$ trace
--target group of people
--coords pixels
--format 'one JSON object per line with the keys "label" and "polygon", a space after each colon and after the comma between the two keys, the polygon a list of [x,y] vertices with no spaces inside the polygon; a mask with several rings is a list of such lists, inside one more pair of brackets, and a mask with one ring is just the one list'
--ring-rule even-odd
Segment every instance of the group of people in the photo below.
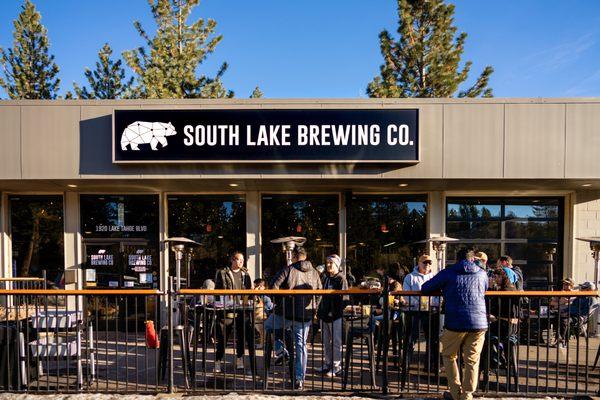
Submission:
{"label": "group of people", "polygon": [[[293,381],[296,389],[302,389],[308,360],[307,342],[309,331],[315,316],[319,318],[324,348],[324,361],[322,372],[331,377],[335,376],[341,372],[342,334],[342,321],[345,296],[325,296],[321,298],[311,295],[300,295],[288,298],[278,296],[273,298],[265,295],[256,297],[256,305],[252,311],[243,309],[232,313],[224,311],[217,314],[216,329],[216,339],[215,372],[222,372],[225,346],[232,329],[236,334],[236,355],[235,368],[244,370],[244,343],[250,357],[250,371],[255,374],[255,340],[257,331],[252,322],[259,321],[263,323],[265,332],[273,335],[276,361],[290,356],[285,346],[284,336],[286,331],[291,332],[294,350],[294,370]],[[297,247],[292,251],[292,263],[278,271],[271,281],[270,288],[295,290],[300,289],[322,289],[345,290],[349,287],[341,268],[341,259],[335,253],[327,257],[326,268],[322,277],[307,258],[307,254],[305,248]],[[268,286],[262,278],[252,282],[247,272],[243,267],[244,261],[243,253],[237,252],[231,256],[230,265],[217,272],[214,289],[264,289]],[[248,314],[254,312],[254,317]]]}
{"label": "group of people", "polygon": [[[381,267],[376,271],[382,278],[387,277],[390,291],[420,291],[423,296],[406,296],[393,299],[404,311],[406,319],[408,352],[412,350],[422,330],[426,337],[431,370],[438,371],[440,350],[450,389],[448,396],[455,400],[470,400],[477,386],[481,353],[486,343],[486,332],[505,332],[507,336],[513,335],[519,316],[519,301],[492,301],[487,307],[485,297],[486,290],[517,291],[523,290],[523,274],[508,255],[500,257],[495,264],[489,265],[486,253],[463,249],[457,253],[457,262],[435,274],[432,270],[432,258],[423,254],[412,271],[392,277],[390,272]],[[264,332],[273,335],[275,361],[289,357],[285,336],[287,331],[290,335],[294,353],[294,361],[292,379],[295,389],[303,389],[308,359],[307,343],[309,331],[316,317],[319,322],[323,344],[323,363],[321,372],[332,378],[341,372],[344,309],[349,299],[342,295],[317,296],[300,294],[292,296],[255,296],[255,306],[252,311],[244,309],[233,313],[223,312],[216,316],[216,353],[215,372],[221,372],[225,346],[232,329],[236,334],[236,368],[244,369],[244,350],[246,346],[251,361],[250,370],[255,373],[255,342],[257,330],[253,323],[258,320],[264,324]],[[297,246],[293,251],[291,264],[279,269],[268,286],[272,289],[323,289],[346,290],[349,286],[337,254],[328,255],[325,270],[320,273],[308,260],[305,249]],[[232,255],[229,266],[217,272],[214,289],[264,289],[268,284],[262,279],[252,281],[244,267],[243,253],[237,252]],[[590,311],[591,297],[562,298],[549,304],[560,312],[561,318],[558,341],[566,341],[571,318]],[[438,292],[443,296],[444,330],[440,337],[440,316],[442,304]],[[461,350],[464,364],[464,371],[461,382],[457,361]],[[563,290],[574,290],[574,284],[571,279],[564,279]],[[382,318],[382,307],[374,309],[372,319]],[[581,290],[594,290],[593,284],[588,282],[581,286]],[[256,313],[252,319],[251,312]]]}
{"label": "group of people", "polygon": [[[566,348],[572,327],[580,327],[586,324],[593,307],[597,306],[596,298],[589,296],[582,297],[556,297],[551,299],[550,306],[550,311],[555,311],[558,315],[558,326],[556,342],[551,345],[561,348]],[[562,291],[568,292],[572,292],[576,290],[574,279],[568,278],[562,279]],[[591,282],[587,281],[577,287],[581,291],[592,291],[596,289],[595,284]]]}

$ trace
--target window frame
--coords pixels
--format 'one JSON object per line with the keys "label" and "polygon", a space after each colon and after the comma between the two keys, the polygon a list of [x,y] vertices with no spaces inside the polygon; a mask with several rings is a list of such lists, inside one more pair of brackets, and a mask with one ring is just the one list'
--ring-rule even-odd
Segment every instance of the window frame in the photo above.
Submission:
{"label": "window frame", "polygon": [[[553,244],[556,250],[553,261],[555,271],[553,275],[554,282],[549,282],[549,285],[556,286],[565,273],[564,259],[565,223],[565,198],[561,196],[542,196],[509,197],[503,196],[489,196],[484,197],[470,196],[447,196],[445,200],[445,230],[448,235],[452,236],[448,229],[448,222],[460,222],[495,221],[500,222],[500,238],[476,238],[460,239],[454,244],[500,244],[500,255],[506,254],[506,245],[515,244]],[[507,221],[524,222],[557,222],[557,240],[534,238],[506,238],[506,225]],[[487,219],[479,218],[468,219],[460,218],[453,218],[449,216],[449,204],[463,204],[500,205],[500,216]],[[557,205],[558,211],[556,218],[546,217],[537,217],[525,218],[521,217],[507,218],[506,211],[507,205]],[[541,260],[531,261],[513,258],[514,263],[520,265],[541,265]],[[550,202],[556,202],[556,204],[550,204]]]}

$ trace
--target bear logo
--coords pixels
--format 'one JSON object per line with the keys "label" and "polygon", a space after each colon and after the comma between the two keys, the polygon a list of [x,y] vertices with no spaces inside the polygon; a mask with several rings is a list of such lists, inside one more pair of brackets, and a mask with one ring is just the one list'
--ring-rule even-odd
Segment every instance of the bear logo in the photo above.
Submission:
{"label": "bear logo", "polygon": [[166,123],[160,122],[152,122],[136,121],[126,127],[122,133],[121,142],[121,147],[123,151],[127,151],[127,146],[130,146],[131,150],[137,151],[140,150],[138,145],[143,144],[150,144],[151,149],[155,151],[158,150],[157,146],[160,142],[162,149],[168,145],[167,138],[165,137],[176,135],[177,133],[174,127],[170,122]]}

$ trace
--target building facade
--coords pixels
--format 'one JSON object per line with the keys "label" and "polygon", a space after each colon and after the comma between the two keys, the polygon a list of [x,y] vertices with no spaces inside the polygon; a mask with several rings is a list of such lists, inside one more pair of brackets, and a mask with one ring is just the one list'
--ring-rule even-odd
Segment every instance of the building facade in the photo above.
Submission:
{"label": "building facade", "polygon": [[[562,277],[573,277],[577,283],[594,279],[594,262],[588,244],[575,238],[600,235],[600,99],[492,99],[226,100],[15,101],[0,102],[0,255],[2,276],[40,276],[43,272],[58,287],[153,287],[165,289],[168,276],[173,273],[173,254],[163,242],[170,237],[187,237],[202,244],[188,255],[190,287],[200,287],[235,250],[245,253],[247,266],[253,276],[270,276],[283,262],[281,249],[269,241],[281,236],[305,236],[312,263],[321,264],[328,253],[339,252],[357,281],[381,266],[412,269],[416,257],[423,252],[434,253],[419,240],[444,234],[460,240],[448,246],[445,262],[452,262],[459,247],[468,246],[487,252],[491,261],[507,253],[522,267],[529,290],[556,287]],[[209,116],[231,127],[241,122],[291,117],[296,122],[305,120],[309,139],[311,126],[331,117],[333,122],[356,119],[361,126],[363,118],[394,118],[409,113],[411,140],[400,135],[402,124],[395,125],[393,146],[405,139],[406,148],[386,147],[381,154],[369,153],[372,143],[356,143],[349,155],[343,146],[324,148],[325,136],[319,135],[321,147],[283,148],[284,136],[264,136],[265,146],[223,152],[224,146],[235,144],[236,135],[217,130],[224,142],[209,149],[209,125],[195,129],[190,119]],[[131,124],[117,121],[119,112],[132,111],[147,125],[125,134]],[[189,149],[177,150],[185,140],[201,153],[197,158]],[[169,125],[171,116],[184,122]]]}

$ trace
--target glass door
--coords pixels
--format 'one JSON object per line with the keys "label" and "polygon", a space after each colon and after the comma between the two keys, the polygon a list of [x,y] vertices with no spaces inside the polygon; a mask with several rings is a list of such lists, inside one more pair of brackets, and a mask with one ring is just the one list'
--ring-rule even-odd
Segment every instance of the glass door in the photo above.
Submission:
{"label": "glass door", "polygon": [[84,287],[113,288],[137,288],[141,289],[158,288],[158,255],[155,248],[148,246],[148,240],[131,238],[125,239],[92,239],[84,239],[84,254],[86,261],[83,275]]}
{"label": "glass door", "polygon": [[158,195],[80,195],[80,202],[82,235],[84,240],[86,255],[86,262],[84,274],[84,285],[108,288],[158,288],[160,279],[159,256],[159,218]]}

